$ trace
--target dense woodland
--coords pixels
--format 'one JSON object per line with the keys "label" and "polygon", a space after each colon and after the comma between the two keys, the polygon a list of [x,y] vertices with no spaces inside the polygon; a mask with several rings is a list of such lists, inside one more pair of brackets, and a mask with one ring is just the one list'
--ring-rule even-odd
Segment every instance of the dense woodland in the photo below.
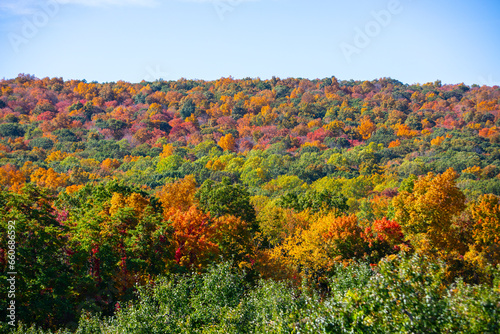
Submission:
{"label": "dense woodland", "polygon": [[320,80],[274,78],[270,80],[221,78],[215,81],[193,80],[101,83],[19,75],[16,79],[0,80],[0,300],[1,332],[13,330],[7,323],[7,221],[16,220],[16,309],[18,333],[74,332],[81,333],[287,333],[291,332],[370,333],[500,333],[500,87],[434,83],[409,85],[390,78],[368,81],[340,81],[333,77]]}

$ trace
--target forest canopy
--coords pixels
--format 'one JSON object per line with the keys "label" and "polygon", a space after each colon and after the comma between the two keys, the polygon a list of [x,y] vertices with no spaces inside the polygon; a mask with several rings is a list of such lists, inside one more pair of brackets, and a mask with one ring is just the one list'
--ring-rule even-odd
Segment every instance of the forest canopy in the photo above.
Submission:
{"label": "forest canopy", "polygon": [[[366,81],[297,78],[193,80],[100,83],[20,74],[17,78],[0,81],[0,262],[2,286],[0,302],[2,330],[8,332],[7,309],[8,221],[16,221],[17,318],[20,334],[33,324],[46,330],[65,329],[81,333],[135,332],[130,321],[144,324],[142,332],[294,332],[471,332],[498,331],[499,283],[500,241],[500,87],[434,83],[408,85],[389,78]],[[164,322],[140,314],[168,313]]]}

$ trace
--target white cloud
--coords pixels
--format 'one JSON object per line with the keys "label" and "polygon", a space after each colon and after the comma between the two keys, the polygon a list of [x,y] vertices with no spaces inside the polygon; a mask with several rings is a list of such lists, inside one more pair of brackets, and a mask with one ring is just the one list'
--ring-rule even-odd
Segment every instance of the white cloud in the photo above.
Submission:
{"label": "white cloud", "polygon": [[56,2],[61,5],[65,5],[69,4],[95,7],[118,6],[130,6],[153,7],[158,6],[163,1],[176,1],[198,3],[213,3],[214,5],[218,5],[222,4],[234,7],[242,3],[251,2],[256,2],[262,0],[0,0],[0,14],[28,15],[36,12],[49,3]]}
{"label": "white cloud", "polygon": [[14,0],[4,0],[0,2],[0,12],[4,12],[18,15],[22,15],[33,14],[36,10],[36,6],[38,1],[30,0],[22,0],[18,1]]}
{"label": "white cloud", "polygon": [[88,6],[105,6],[109,5],[126,6],[141,6],[152,7],[158,5],[158,1],[154,0],[56,0],[61,4],[78,4]]}
{"label": "white cloud", "polygon": [[236,5],[247,2],[252,2],[261,1],[259,0],[177,0],[179,1],[188,2],[207,3],[226,3],[230,5]]}
{"label": "white cloud", "polygon": [[78,5],[98,7],[99,6],[130,6],[153,7],[159,4],[159,0],[0,0],[0,14],[27,15],[35,13],[48,4],[56,2],[61,5],[73,4]]}

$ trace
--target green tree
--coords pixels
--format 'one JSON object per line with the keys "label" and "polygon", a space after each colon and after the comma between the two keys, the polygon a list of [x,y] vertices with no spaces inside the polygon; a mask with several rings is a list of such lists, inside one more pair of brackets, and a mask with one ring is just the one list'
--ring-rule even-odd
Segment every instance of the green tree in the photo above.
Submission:
{"label": "green tree", "polygon": [[[67,322],[76,320],[77,314],[74,286],[75,281],[69,262],[69,252],[66,235],[68,228],[58,222],[57,215],[51,207],[51,202],[55,199],[43,190],[28,185],[18,194],[4,191],[0,191],[0,235],[1,239],[0,250],[0,281],[0,302],[2,321],[6,318],[7,303],[13,298],[7,298],[7,278],[13,277],[6,272],[17,272],[15,276],[15,290],[16,322],[21,321],[25,323],[34,323],[45,328],[64,326]],[[8,254],[7,235],[9,231],[14,231],[15,249],[15,263],[10,267]]]}
{"label": "green tree", "polygon": [[0,124],[0,136],[3,137],[19,137],[24,136],[25,131],[24,130],[22,126],[16,123],[3,123],[5,124]]}
{"label": "green tree", "polygon": [[182,118],[185,119],[191,116],[195,111],[195,105],[192,99],[187,99],[183,104],[179,111]]}
{"label": "green tree", "polygon": [[314,212],[336,210],[339,214],[348,210],[347,199],[343,194],[339,194],[331,191],[325,190],[320,192],[315,190],[309,190],[303,193],[297,192],[289,192],[282,196],[279,201],[279,205],[286,208],[292,208],[298,211],[302,211],[308,209]]}
{"label": "green tree", "polygon": [[206,180],[202,185],[195,195],[195,197],[199,203],[200,207],[206,212],[210,212],[213,217],[218,217],[226,215],[232,215],[238,217],[251,224],[255,222],[256,214],[254,209],[250,202],[250,196],[247,190],[242,186],[238,184],[231,184],[229,178],[224,177],[222,181],[218,183],[211,180]]}

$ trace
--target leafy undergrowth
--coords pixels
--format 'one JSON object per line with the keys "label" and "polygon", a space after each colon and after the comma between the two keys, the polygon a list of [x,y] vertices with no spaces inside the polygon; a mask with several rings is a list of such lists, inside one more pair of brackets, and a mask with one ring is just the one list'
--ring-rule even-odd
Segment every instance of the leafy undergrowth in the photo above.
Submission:
{"label": "leafy undergrowth", "polygon": [[[332,276],[328,278],[327,289],[320,291],[304,281],[301,286],[293,286],[285,281],[260,280],[250,287],[241,271],[236,270],[227,262],[212,266],[205,274],[175,275],[164,277],[138,289],[138,299],[126,305],[116,305],[117,311],[114,317],[103,317],[84,311],[75,333],[240,333],[497,333],[500,329],[500,283],[498,271],[492,285],[468,285],[459,280],[451,284],[445,282],[445,263],[433,263],[422,257],[401,255],[388,258],[380,262],[380,266],[371,266],[365,263],[353,263],[349,266],[337,265]],[[68,331],[51,332],[20,326],[15,333],[72,333]]]}

